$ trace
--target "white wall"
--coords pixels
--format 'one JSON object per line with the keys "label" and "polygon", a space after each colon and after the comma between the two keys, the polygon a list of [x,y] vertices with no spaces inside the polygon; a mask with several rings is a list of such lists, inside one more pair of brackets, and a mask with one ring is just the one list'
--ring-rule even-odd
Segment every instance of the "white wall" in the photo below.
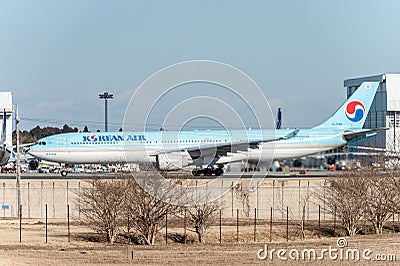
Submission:
{"label": "white wall", "polygon": [[386,74],[386,80],[387,98],[388,102],[387,103],[387,110],[390,111],[400,111],[400,74]]}
{"label": "white wall", "polygon": [[3,123],[3,119],[4,109],[6,113],[6,141],[7,145],[11,146],[12,144],[12,134],[13,118],[12,114],[13,114],[12,93],[13,92],[0,92],[0,137],[2,134]]}

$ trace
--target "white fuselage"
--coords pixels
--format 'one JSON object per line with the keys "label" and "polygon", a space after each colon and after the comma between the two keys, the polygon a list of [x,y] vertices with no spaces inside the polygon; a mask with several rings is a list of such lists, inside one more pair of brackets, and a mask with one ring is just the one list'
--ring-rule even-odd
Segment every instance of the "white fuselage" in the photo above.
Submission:
{"label": "white fuselage", "polygon": [[[241,136],[217,131],[190,131],[183,133],[162,133],[158,132],[133,135],[125,132],[125,138],[119,136],[123,133],[75,133],[56,135],[45,138],[30,147],[29,153],[35,157],[49,161],[64,163],[77,163],[81,164],[98,163],[154,163],[156,159],[155,154],[165,151],[174,150],[184,150],[189,147],[200,146],[204,144],[217,146],[223,143],[228,143],[243,139],[243,133]],[[301,157],[307,155],[329,150],[344,145],[345,141],[341,137],[341,132],[301,130],[299,136],[289,139],[275,141],[260,144],[258,148],[241,151],[221,157],[216,163],[224,163],[243,160],[258,161],[267,161]],[[257,139],[267,135],[271,138],[278,138],[287,134],[291,130],[282,130],[261,132],[257,130],[244,132],[248,140]]]}

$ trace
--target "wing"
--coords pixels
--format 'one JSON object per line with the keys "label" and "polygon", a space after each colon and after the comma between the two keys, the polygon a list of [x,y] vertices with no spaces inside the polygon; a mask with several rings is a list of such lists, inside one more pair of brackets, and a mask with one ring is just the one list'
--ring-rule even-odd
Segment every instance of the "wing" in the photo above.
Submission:
{"label": "wing", "polygon": [[179,152],[187,152],[193,160],[202,157],[213,156],[217,159],[223,156],[227,156],[229,152],[230,153],[236,153],[239,151],[246,151],[250,148],[255,149],[262,143],[272,142],[276,141],[285,140],[293,137],[297,135],[300,129],[295,129],[288,134],[284,136],[276,138],[267,139],[247,140],[231,142],[218,143],[206,144],[176,149],[158,151],[151,155],[156,156],[162,153],[165,154]]}
{"label": "wing", "polygon": [[282,137],[277,138],[265,139],[261,139],[248,141],[248,140],[232,142],[224,143],[219,143],[204,145],[186,149],[186,151],[190,154],[193,159],[195,159],[205,155],[213,155],[217,158],[228,155],[228,153],[236,153],[239,151],[247,151],[250,147],[250,149],[254,149],[258,148],[261,143],[265,143],[288,139],[293,137],[297,135],[299,131],[298,129],[292,131],[288,134]]}

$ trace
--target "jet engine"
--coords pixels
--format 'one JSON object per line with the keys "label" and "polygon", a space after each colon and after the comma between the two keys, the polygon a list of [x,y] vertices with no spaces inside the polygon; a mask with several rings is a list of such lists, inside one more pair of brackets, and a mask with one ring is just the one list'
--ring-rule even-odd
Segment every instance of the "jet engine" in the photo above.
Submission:
{"label": "jet engine", "polygon": [[188,152],[172,152],[170,153],[162,153],[157,155],[156,158],[157,168],[161,170],[179,170],[193,163],[191,157]]}

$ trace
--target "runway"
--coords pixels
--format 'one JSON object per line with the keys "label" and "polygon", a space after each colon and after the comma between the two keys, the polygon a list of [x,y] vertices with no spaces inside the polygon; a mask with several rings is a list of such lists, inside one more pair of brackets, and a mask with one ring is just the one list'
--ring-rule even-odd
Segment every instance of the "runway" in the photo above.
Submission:
{"label": "runway", "polygon": [[[92,174],[74,173],[70,173],[65,177],[61,176],[58,172],[57,174],[53,173],[43,174],[45,173],[23,173],[25,174],[21,174],[21,180],[74,180],[78,179],[82,180],[89,179],[96,177],[103,179],[114,179],[119,178],[119,175],[115,174],[116,173],[100,174]],[[14,173],[12,174],[0,174],[0,180],[5,180],[16,179],[16,174]]]}
{"label": "runway", "polygon": [[[288,173],[279,173],[275,172],[269,173],[227,173],[223,175],[218,177],[212,176],[202,176],[198,177],[190,176],[191,179],[236,179],[241,178],[246,179],[255,178],[260,179],[264,178],[269,179],[280,179],[319,178],[324,178],[338,174],[333,172],[320,171],[322,172],[309,172],[305,174],[300,174],[296,172]],[[58,173],[50,173],[46,174],[42,173],[22,173],[21,176],[21,180],[83,180],[90,179],[96,177],[102,179],[117,179],[121,177],[122,173],[108,173],[96,174],[74,173],[69,173],[65,178]],[[166,178],[183,178],[187,179],[189,175],[180,173],[168,173]],[[9,180],[16,179],[16,173],[8,174],[4,174],[3,172],[0,176],[0,180]]]}

